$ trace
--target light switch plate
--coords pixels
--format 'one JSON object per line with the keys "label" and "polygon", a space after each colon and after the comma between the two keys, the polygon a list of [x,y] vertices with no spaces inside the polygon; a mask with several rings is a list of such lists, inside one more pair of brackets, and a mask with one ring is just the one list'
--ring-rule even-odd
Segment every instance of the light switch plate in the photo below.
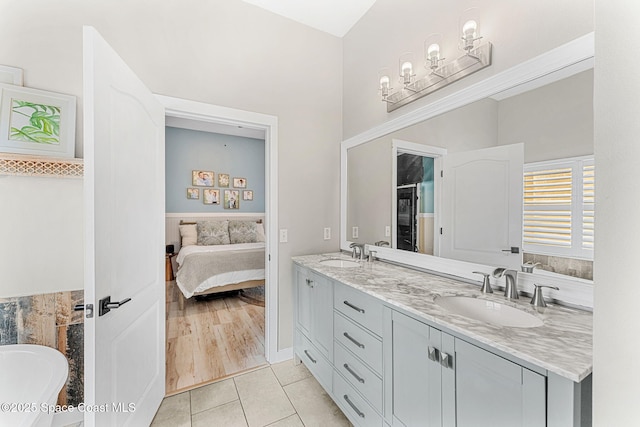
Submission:
{"label": "light switch plate", "polygon": [[352,227],[352,238],[357,239],[359,235],[359,228],[357,226],[353,226],[355,227]]}
{"label": "light switch plate", "polygon": [[327,228],[324,228],[324,240],[330,240],[331,238],[331,229],[329,227],[325,227]]}
{"label": "light switch plate", "polygon": [[385,226],[385,237],[390,237],[391,235],[391,233],[390,226]]}
{"label": "light switch plate", "polygon": [[280,229],[280,243],[287,243],[288,241],[288,230],[286,229]]}

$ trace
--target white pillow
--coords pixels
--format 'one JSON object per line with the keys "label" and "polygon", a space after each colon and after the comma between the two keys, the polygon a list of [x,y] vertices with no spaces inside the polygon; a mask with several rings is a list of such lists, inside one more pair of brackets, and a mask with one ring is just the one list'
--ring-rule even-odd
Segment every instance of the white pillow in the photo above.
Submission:
{"label": "white pillow", "polygon": [[256,240],[258,242],[265,242],[265,235],[264,224],[262,223],[258,223],[256,229],[256,235],[257,233]]}
{"label": "white pillow", "polygon": [[181,247],[192,245],[197,245],[197,228],[196,224],[182,224],[184,225],[179,225],[179,227],[181,238]]}

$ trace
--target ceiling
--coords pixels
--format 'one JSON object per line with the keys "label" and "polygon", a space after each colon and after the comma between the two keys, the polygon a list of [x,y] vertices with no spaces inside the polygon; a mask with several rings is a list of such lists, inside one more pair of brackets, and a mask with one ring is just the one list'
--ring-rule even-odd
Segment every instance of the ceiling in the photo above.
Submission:
{"label": "ceiling", "polygon": [[343,37],[373,5],[376,0],[242,0],[269,11],[338,37]]}

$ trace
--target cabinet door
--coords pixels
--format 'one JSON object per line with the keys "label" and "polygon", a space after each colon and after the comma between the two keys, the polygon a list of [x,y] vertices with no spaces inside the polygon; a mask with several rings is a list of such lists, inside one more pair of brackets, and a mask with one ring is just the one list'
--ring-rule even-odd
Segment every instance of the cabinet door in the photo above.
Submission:
{"label": "cabinet door", "polygon": [[311,321],[312,317],[311,308],[311,299],[312,286],[306,270],[299,267],[295,267],[296,305],[296,327],[310,339],[312,338],[311,333]]}
{"label": "cabinet door", "polygon": [[394,311],[392,315],[392,388],[391,409],[393,426],[441,426],[442,422],[441,409],[442,405],[441,390],[442,383],[441,366],[438,360],[430,360],[429,355],[429,349],[439,349],[441,344],[441,332],[411,318]]}
{"label": "cabinet door", "polygon": [[456,361],[456,411],[458,427],[533,426],[545,427],[546,423],[545,396],[545,378],[507,360],[460,340],[455,339]]}
{"label": "cabinet door", "polygon": [[333,357],[333,285],[332,281],[324,277],[313,274],[310,275],[311,297],[310,306],[312,313],[311,330],[311,338],[313,342],[324,355],[331,361]]}

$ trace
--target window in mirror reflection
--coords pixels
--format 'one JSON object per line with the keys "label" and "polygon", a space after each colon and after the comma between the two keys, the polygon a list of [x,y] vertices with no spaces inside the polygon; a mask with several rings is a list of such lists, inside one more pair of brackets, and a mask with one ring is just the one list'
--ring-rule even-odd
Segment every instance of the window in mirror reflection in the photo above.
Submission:
{"label": "window in mirror reflection", "polygon": [[397,158],[397,220],[396,245],[397,249],[433,255],[434,247],[434,202],[434,158],[407,153],[399,152]]}
{"label": "window in mirror reflection", "polygon": [[541,268],[591,280],[593,271],[595,191],[595,169],[593,156],[579,157],[525,164],[524,171],[523,249],[525,262],[541,263]]}

